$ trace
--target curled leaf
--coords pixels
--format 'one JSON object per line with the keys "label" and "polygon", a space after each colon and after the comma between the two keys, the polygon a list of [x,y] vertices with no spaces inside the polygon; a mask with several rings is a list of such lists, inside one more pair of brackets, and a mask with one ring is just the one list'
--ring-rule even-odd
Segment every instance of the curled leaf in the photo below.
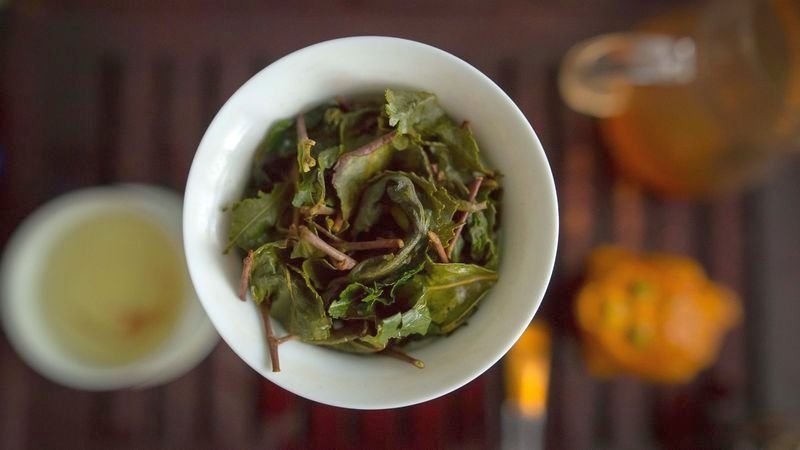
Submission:
{"label": "curled leaf", "polygon": [[[382,198],[385,193],[389,200],[401,208],[414,227],[404,239],[404,246],[396,255],[386,255],[369,258],[357,264],[349,274],[349,278],[353,281],[366,282],[379,280],[396,272],[402,272],[403,268],[412,262],[415,255],[420,252],[420,244],[424,244],[429,226],[429,217],[418,198],[413,182],[406,176],[395,174],[390,174],[375,181],[365,192],[364,196],[365,200],[362,204],[360,212],[365,210],[365,214],[370,215],[369,210],[375,208],[375,204]],[[358,217],[355,223],[359,223]],[[363,218],[362,222],[368,220]]]}
{"label": "curled leaf", "polygon": [[359,197],[368,180],[387,167],[391,159],[393,149],[389,144],[394,134],[393,132],[380,137],[357,149],[342,155],[334,167],[332,182],[340,201],[343,219],[348,220],[356,205]]}

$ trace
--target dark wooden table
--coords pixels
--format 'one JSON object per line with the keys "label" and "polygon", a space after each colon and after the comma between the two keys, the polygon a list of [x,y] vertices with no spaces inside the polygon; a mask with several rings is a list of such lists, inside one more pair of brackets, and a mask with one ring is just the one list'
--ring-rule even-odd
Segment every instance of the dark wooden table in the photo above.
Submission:
{"label": "dark wooden table", "polygon": [[[751,192],[702,203],[659,200],[614,176],[592,120],[565,109],[555,89],[555,72],[560,57],[572,43],[602,32],[628,28],[638,20],[670,9],[676,2],[624,0],[552,1],[515,0],[377,1],[312,0],[265,5],[255,1],[239,0],[219,4],[208,1],[142,0],[129,7],[88,0],[68,2],[21,1],[0,12],[0,64],[3,84],[0,93],[0,241],[4,243],[17,223],[34,208],[58,194],[84,186],[129,181],[154,183],[182,190],[197,143],[216,110],[243,81],[276,58],[313,42],[346,35],[379,34],[412,38],[443,48],[465,59],[494,79],[516,100],[541,137],[556,175],[562,224],[558,263],[542,312],[554,330],[552,377],[548,412],[547,449],[729,448],[734,438],[750,429],[746,425],[772,414],[800,418],[800,188],[800,160],[789,158],[765,185]],[[3,337],[0,341],[0,448],[420,448],[498,448],[503,381],[499,365],[458,392],[420,406],[391,411],[357,412],[310,403],[264,381],[222,343],[206,361],[183,378],[154,390],[83,393],[51,384],[24,365]],[[680,252],[698,258],[716,278],[736,289],[744,297],[746,321],[727,341],[718,363],[687,387],[653,387],[628,379],[599,383],[586,374],[570,324],[570,300],[587,252],[600,242],[615,242],[629,247]]]}

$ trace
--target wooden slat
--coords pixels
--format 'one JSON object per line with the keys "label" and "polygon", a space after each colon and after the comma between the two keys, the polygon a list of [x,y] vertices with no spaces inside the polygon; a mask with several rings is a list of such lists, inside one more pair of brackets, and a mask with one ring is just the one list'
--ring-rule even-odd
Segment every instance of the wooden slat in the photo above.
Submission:
{"label": "wooden slat", "polygon": [[505,398],[503,386],[503,371],[501,365],[497,364],[484,373],[482,377],[485,384],[483,399],[485,411],[484,412],[484,423],[485,431],[482,444],[489,448],[496,448],[502,437],[501,420],[502,420],[500,411],[502,407]]}
{"label": "wooden slat", "polygon": [[[203,91],[203,74],[198,59],[191,54],[183,53],[170,58],[174,65],[174,70],[164,75],[170,77],[163,80],[166,85],[163,93],[169,93],[165,115],[167,119],[166,146],[169,150],[169,186],[176,191],[183,191],[190,162],[203,130],[203,101],[207,96],[216,95],[216,92],[207,93]],[[182,447],[200,434],[209,431],[199,429],[200,418],[204,411],[199,408],[201,401],[200,396],[209,394],[203,387],[210,384],[209,374],[199,370],[194,370],[164,387],[164,395],[162,404],[164,439],[169,446]]]}
{"label": "wooden slat", "polygon": [[23,449],[29,447],[30,414],[31,402],[30,382],[33,377],[32,373],[13,351],[8,342],[4,340],[0,344],[0,396],[3,400],[0,404],[0,448],[11,450]]}
{"label": "wooden slat", "polygon": [[397,443],[397,435],[400,431],[397,427],[396,412],[391,410],[378,410],[376,411],[366,411],[359,414],[360,426],[359,442],[366,448],[378,448],[387,449],[398,448]]}
{"label": "wooden slat", "polygon": [[310,407],[313,403],[287,391],[266,380],[262,379],[260,383],[260,421],[258,425],[260,448],[296,449],[305,448],[309,440],[307,429]]}
{"label": "wooden slat", "polygon": [[[44,135],[38,131],[38,124],[44,122],[46,99],[38,93],[48,74],[40,69],[47,55],[28,51],[25,45],[44,46],[47,42],[46,37],[36,31],[36,26],[9,34],[7,57],[14,62],[18,77],[4,76],[4,87],[14,83],[14,89],[3,89],[6,136],[3,177],[8,190],[3,193],[3,243],[16,224],[38,204],[46,198],[48,186],[41,182],[41,174],[46,172],[47,161],[40,156],[45,148]],[[3,400],[0,404],[0,448],[19,449],[29,447],[31,431],[37,427],[31,423],[32,413],[32,392],[35,376],[32,372],[13,351],[5,335],[0,346],[0,395]]]}
{"label": "wooden slat", "polygon": [[[593,244],[593,216],[596,210],[594,205],[596,153],[590,143],[594,133],[592,123],[589,119],[568,111],[562,111],[564,120],[560,123],[563,143],[560,167],[561,175],[556,180],[560,195],[560,216],[561,224],[560,243],[557,272],[563,283],[576,278],[582,273],[585,259]],[[590,448],[594,429],[595,386],[593,381],[586,371],[581,359],[578,341],[574,336],[566,334],[571,327],[573,289],[568,288],[554,291],[561,297],[549,297],[550,302],[558,302],[552,315],[552,320],[559,333],[554,335],[551,375],[553,380],[560,380],[550,388],[546,448],[562,449]]]}
{"label": "wooden slat", "polygon": [[757,296],[750,312],[755,312],[757,338],[755,352],[762,365],[751,379],[756,385],[755,393],[761,397],[761,403],[756,405],[760,414],[775,413],[787,418],[800,417],[800,395],[797,390],[800,379],[800,342],[798,322],[800,315],[800,269],[800,209],[797,204],[800,197],[800,159],[795,154],[793,159],[789,160],[765,188],[760,203],[755,209],[758,229],[752,231],[761,233],[757,237],[763,245],[761,249],[761,259],[743,262],[751,270],[757,270],[756,285],[753,292]]}
{"label": "wooden slat", "polygon": [[148,56],[139,50],[133,49],[127,53],[122,65],[120,100],[121,113],[117,155],[115,159],[114,178],[119,181],[130,182],[142,182],[153,181],[151,161],[155,152],[151,127],[151,119],[155,114],[155,107],[152,68]]}
{"label": "wooden slat", "polygon": [[[650,392],[645,383],[631,378],[624,377],[614,379],[610,386],[608,411],[600,414],[608,414],[610,423],[610,437],[613,448],[628,449],[645,448],[652,439],[649,425],[652,421]],[[646,233],[646,211],[645,198],[638,188],[619,178],[614,184],[611,194],[611,201],[613,212],[613,229],[614,243],[636,251],[643,247]]]}
{"label": "wooden slat", "polygon": [[[656,401],[654,406],[656,435],[666,446],[683,446],[692,441],[693,423],[698,421],[700,412],[697,404],[690,401],[696,394],[691,386],[679,386],[659,386],[656,391]],[[653,238],[653,250],[689,256],[698,257],[695,240],[697,224],[696,209],[690,202],[679,200],[661,201],[655,211],[654,228],[650,233]]]}
{"label": "wooden slat", "polygon": [[[112,168],[115,179],[122,181],[153,182],[157,181],[157,163],[153,158],[153,138],[150,118],[155,112],[155,101],[152,88],[154,80],[152,69],[148,56],[133,51],[130,59],[120,59],[120,65],[125,68],[121,74],[120,80],[122,101],[120,105],[118,138],[111,140],[119,145],[118,157],[113,160]],[[159,435],[159,409],[161,392],[154,387],[141,390],[123,390],[111,394],[108,400],[109,417],[107,426],[109,434],[117,438],[137,440],[150,439]]]}
{"label": "wooden slat", "polygon": [[211,356],[212,372],[212,383],[210,387],[210,394],[212,398],[212,431],[213,441],[221,448],[242,448],[247,447],[254,433],[253,428],[255,424],[254,412],[258,403],[256,374],[240,360],[238,356],[224,343],[218,346]]}
{"label": "wooden slat", "polygon": [[720,420],[725,423],[743,423],[747,418],[747,410],[748,400],[746,387],[748,382],[746,328],[748,324],[747,312],[756,299],[746,297],[744,278],[744,250],[746,236],[743,221],[744,212],[741,197],[729,196],[719,200],[712,208],[709,228],[710,234],[708,243],[710,256],[708,271],[711,278],[727,286],[739,295],[743,302],[743,323],[731,332],[720,352],[719,358],[711,374],[725,394],[725,398],[714,408]]}
{"label": "wooden slat", "polygon": [[[262,441],[272,434],[266,430],[274,425],[270,422],[264,423],[258,411],[263,399],[259,399],[261,377],[244,363],[224,342],[211,354],[212,382],[210,394],[212,398],[212,413],[211,420],[214,442],[222,448],[242,448],[249,445],[260,436]],[[210,123],[210,117],[224,102],[251,74],[248,56],[233,49],[219,56],[219,74],[212,75],[218,79],[213,100],[210,96],[200,106],[205,110],[201,121]],[[185,138],[186,146],[189,140]],[[199,142],[199,135],[195,147]]]}
{"label": "wooden slat", "polygon": [[452,412],[453,416],[460,418],[459,431],[456,435],[456,441],[450,444],[456,444],[463,448],[481,448],[485,438],[488,442],[486,417],[494,421],[501,414],[496,410],[488,411],[484,402],[487,390],[495,388],[487,382],[494,373],[484,374],[458,391],[459,402],[458,409]]}
{"label": "wooden slat", "polygon": [[325,449],[329,448],[346,449],[356,448],[355,431],[356,421],[354,412],[340,408],[314,403],[310,406],[309,417],[309,428],[312,432],[308,441],[308,448],[313,449]]}
{"label": "wooden slat", "polygon": [[169,122],[168,141],[170,168],[170,184],[175,190],[183,191],[191,162],[204,130],[203,105],[204,100],[202,68],[200,58],[193,54],[182,53],[177,55],[172,60],[174,65],[166,91],[170,94],[171,102],[168,107],[168,118]]}
{"label": "wooden slat", "polygon": [[[45,172],[50,174],[47,196],[52,196],[81,187],[98,183],[100,170],[96,138],[100,104],[101,72],[95,55],[91,52],[76,54],[63,54],[51,48],[44,56],[37,70],[47,70],[51,79],[47,85],[38,87],[49,100],[44,111],[44,123],[48,125],[38,132],[44,135],[47,151]],[[93,398],[90,393],[75,390],[56,385],[50,381],[37,376],[32,378],[30,417],[28,424],[31,428],[30,440],[32,447],[45,448],[61,445],[65,442],[74,442],[77,446],[87,443],[92,430],[91,415]],[[42,423],[51,424],[48,433],[31,433]],[[63,37],[68,40],[72,37],[68,34]]]}
{"label": "wooden slat", "polygon": [[449,398],[446,396],[418,405],[411,407],[410,415],[411,423],[408,431],[411,435],[411,448],[443,448],[447,441],[445,436],[446,428],[449,418],[447,415],[447,406]]}

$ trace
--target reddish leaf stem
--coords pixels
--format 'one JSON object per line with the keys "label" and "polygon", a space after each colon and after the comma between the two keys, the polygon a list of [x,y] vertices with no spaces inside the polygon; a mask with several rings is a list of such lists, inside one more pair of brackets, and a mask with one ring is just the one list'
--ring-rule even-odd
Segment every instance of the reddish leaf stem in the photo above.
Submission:
{"label": "reddish leaf stem", "polygon": [[394,358],[411,364],[420,369],[423,369],[425,366],[423,361],[417,359],[412,357],[405,353],[393,347],[386,347],[381,353]]}
{"label": "reddish leaf stem", "polygon": [[260,309],[266,332],[270,358],[273,372],[280,372],[280,366],[278,350],[278,346],[281,342],[274,335],[272,327],[270,312],[270,300],[266,299],[260,306]]}
{"label": "reddish leaf stem", "polygon": [[239,298],[243,301],[245,301],[246,292],[249,285],[249,281],[250,273],[253,261],[254,254],[253,250],[248,250],[247,254],[243,261],[243,268],[240,281]]}
{"label": "reddish leaf stem", "polygon": [[330,257],[336,262],[335,266],[340,270],[349,270],[357,263],[354,259],[333,247],[311,231],[306,226],[300,225],[298,228],[300,238],[304,240]]}
{"label": "reddish leaf stem", "polygon": [[333,246],[337,246],[335,242],[342,242],[343,240],[334,234],[329,231],[324,227],[320,225],[315,222],[311,222],[316,229],[334,242]]}
{"label": "reddish leaf stem", "polygon": [[366,241],[356,241],[352,242],[342,241],[334,242],[332,245],[337,248],[344,251],[350,251],[382,249],[398,249],[403,248],[405,242],[401,239],[376,239],[378,240]]}
{"label": "reddish leaf stem", "polygon": [[439,237],[436,233],[432,231],[428,231],[427,235],[433,247],[436,251],[441,262],[444,263],[449,263],[449,258],[443,246]]}

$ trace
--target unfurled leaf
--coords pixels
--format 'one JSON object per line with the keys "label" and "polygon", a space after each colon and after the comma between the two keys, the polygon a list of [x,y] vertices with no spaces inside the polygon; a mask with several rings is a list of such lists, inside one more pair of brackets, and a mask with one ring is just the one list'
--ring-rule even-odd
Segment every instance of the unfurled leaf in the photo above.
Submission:
{"label": "unfurled leaf", "polygon": [[305,173],[300,173],[297,189],[292,200],[292,204],[295,208],[306,207],[313,210],[325,205],[327,192],[326,185],[326,171],[334,166],[341,150],[341,146],[336,145],[319,152],[316,161],[318,162],[317,166]]}
{"label": "unfurled leaf", "polygon": [[272,315],[287,327],[289,333],[309,342],[328,339],[331,329],[331,319],[327,316],[323,302],[308,278],[302,272],[284,263],[285,242],[266,244],[255,251],[250,276],[251,294],[257,303],[270,301]]}
{"label": "unfurled leaf", "polygon": [[249,282],[250,291],[254,301],[259,304],[266,300],[270,299],[274,300],[287,289],[286,281],[285,265],[281,254],[286,248],[286,241],[278,241],[266,244],[254,251],[250,267]]}
{"label": "unfurled leaf", "polygon": [[276,122],[271,126],[256,150],[253,160],[251,183],[255,190],[272,190],[273,184],[285,180],[288,173],[287,169],[291,166],[291,157],[296,153],[296,134],[294,128],[294,119],[284,119]]}
{"label": "unfurled leaf", "polygon": [[471,214],[468,219],[466,226],[467,233],[466,237],[470,245],[470,258],[478,264],[486,266],[496,253],[495,245],[489,228],[487,219],[483,211],[478,211]]}
{"label": "unfurled leaf", "polygon": [[370,321],[364,320],[350,320],[346,321],[337,321],[341,326],[341,328],[337,328],[332,331],[327,339],[320,341],[315,341],[314,344],[327,346],[343,350],[352,342],[368,334]]}
{"label": "unfurled leaf", "polygon": [[428,155],[422,147],[416,144],[409,144],[400,151],[394,153],[390,166],[394,171],[410,173],[414,173],[430,182],[434,182],[434,176],[432,172],[431,165]]}
{"label": "unfurled leaf", "polygon": [[376,118],[380,111],[380,104],[368,104],[342,114],[338,126],[340,144],[348,151],[353,150],[365,144],[375,137],[375,131],[377,123]]}
{"label": "unfurled leaf", "polygon": [[447,245],[454,235],[454,231],[457,226],[454,217],[459,202],[451,196],[446,189],[437,186],[433,183],[415,174],[410,174],[409,177],[417,188],[425,210],[430,212],[430,229],[436,233],[444,245]]}
{"label": "unfurled leaf", "polygon": [[228,244],[226,248],[226,252],[235,245],[244,250],[254,249],[276,237],[273,229],[289,204],[290,189],[287,183],[277,183],[270,193],[259,192],[257,197],[244,199],[234,204],[231,210],[231,220]]}
{"label": "unfurled leaf", "polygon": [[390,293],[390,297],[393,302],[398,300],[397,291],[415,276],[421,272],[425,267],[427,263],[425,257],[421,257],[409,264],[409,265],[401,275],[392,281]]}
{"label": "unfurled leaf", "polygon": [[497,272],[476,265],[455,263],[443,264],[429,262],[423,271],[418,274],[398,289],[397,295],[409,301],[426,304],[430,314],[431,322],[435,324],[439,333],[446,334],[454,330],[472,313],[475,307],[497,280]]}
{"label": "unfurled leaf", "polygon": [[370,287],[360,283],[351,283],[340,293],[339,298],[330,304],[328,311],[331,317],[335,319],[348,318],[346,319],[365,318],[375,318],[375,303],[380,302],[386,304],[389,300],[381,298],[383,293],[383,289],[375,287]]}
{"label": "unfurled leaf", "polygon": [[318,204],[324,203],[325,197],[325,188],[324,171],[317,167],[312,169],[308,172],[299,174],[299,180],[297,188],[292,199],[292,204],[295,208],[306,207],[311,207]]}
{"label": "unfurled leaf", "polygon": [[336,269],[329,261],[323,258],[312,258],[303,261],[301,268],[312,282],[315,288],[319,291],[324,290],[331,282],[335,278],[341,275],[341,272]]}
{"label": "unfurled leaf", "polygon": [[463,173],[476,173],[484,175],[493,175],[493,172],[486,167],[481,160],[478,145],[470,128],[462,125],[458,125],[449,120],[438,123],[434,131],[439,140],[447,147],[450,155],[450,161],[454,164],[455,168]]}
{"label": "unfurled leaf", "polygon": [[493,270],[497,268],[499,261],[499,252],[497,246],[497,203],[496,199],[499,194],[496,189],[481,189],[477,196],[477,200],[487,205],[485,210],[470,213],[470,215],[465,228],[466,232],[465,238],[469,241],[470,249],[470,256],[473,262],[484,266]]}
{"label": "unfurled leaf", "polygon": [[326,170],[332,168],[343,151],[343,147],[341,145],[337,145],[326,149],[320,152],[317,159],[319,163],[319,168]]}
{"label": "unfurled leaf", "polygon": [[416,303],[413,307],[404,312],[400,312],[379,321],[376,328],[378,330],[374,336],[365,336],[359,339],[359,341],[366,343],[377,351],[383,350],[392,339],[401,339],[415,334],[424,336],[428,331],[431,321],[430,313],[426,304],[422,301]]}
{"label": "unfurled leaf", "polygon": [[332,325],[331,320],[325,312],[325,306],[320,296],[311,285],[310,280],[304,278],[300,272],[290,266],[282,265],[281,270],[284,277],[284,282],[275,296],[271,298],[271,310],[272,316],[279,320],[287,329],[289,333],[307,342],[313,342],[327,339],[330,335]]}
{"label": "unfurled leaf", "polygon": [[399,134],[417,137],[429,134],[438,121],[445,116],[434,95],[426,92],[393,91],[387,89],[385,93],[386,103],[386,112],[389,118],[389,125],[397,128]]}

